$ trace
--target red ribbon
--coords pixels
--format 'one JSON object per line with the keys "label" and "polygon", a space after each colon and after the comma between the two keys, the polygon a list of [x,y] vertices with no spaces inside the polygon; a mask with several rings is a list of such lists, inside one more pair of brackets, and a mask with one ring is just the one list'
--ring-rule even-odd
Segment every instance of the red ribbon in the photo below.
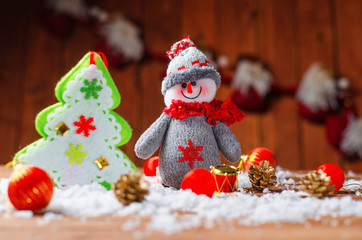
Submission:
{"label": "red ribbon", "polygon": [[101,57],[108,71],[108,62],[106,57],[104,53],[102,52],[98,52],[90,51],[90,65],[93,64],[95,64],[95,60],[97,56],[97,54],[101,55]]}

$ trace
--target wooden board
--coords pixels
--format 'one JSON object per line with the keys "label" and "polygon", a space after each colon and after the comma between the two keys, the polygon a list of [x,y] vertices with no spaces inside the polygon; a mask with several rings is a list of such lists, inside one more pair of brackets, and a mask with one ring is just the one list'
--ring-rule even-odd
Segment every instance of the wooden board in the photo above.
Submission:
{"label": "wooden board", "polygon": [[[361,233],[362,218],[353,217],[351,218],[339,217],[335,219],[328,218],[324,218],[317,222],[312,220],[305,224],[265,224],[258,226],[241,226],[236,223],[224,222],[220,222],[220,226],[210,229],[200,228],[188,230],[172,235],[168,235],[158,232],[149,233],[140,231],[136,232],[122,230],[123,224],[128,220],[137,216],[121,217],[113,217],[109,216],[85,219],[68,217],[51,221],[49,224],[42,224],[39,217],[32,219],[24,219],[13,217],[8,218],[0,215],[0,239],[15,239],[19,240],[26,239],[49,239],[60,240],[67,239],[71,240],[82,239],[92,240],[105,239],[138,239],[142,237],[141,239],[177,239],[181,240],[188,239],[233,239],[237,240],[242,239],[261,239],[261,240],[273,238],[274,239],[298,239],[302,240],[309,239],[346,239],[355,240],[360,239]],[[338,226],[333,227],[328,223],[337,219]],[[144,229],[147,221],[144,217],[144,221],[140,226],[140,230]]]}
{"label": "wooden board", "polygon": [[[362,74],[361,23],[362,2],[358,0],[321,0],[317,1],[305,0],[294,1],[290,0],[236,0],[220,1],[160,0],[154,1],[138,0],[130,2],[112,0],[95,3],[112,14],[122,13],[140,25],[147,50],[157,55],[163,55],[173,43],[188,35],[196,42],[201,40],[218,55],[225,55],[232,63],[239,55],[255,55],[268,63],[275,77],[275,82],[283,86],[292,86],[300,83],[304,73],[313,62],[320,61],[333,68],[337,73],[350,79],[353,88],[358,114],[362,117]],[[0,132],[7,137],[0,138],[0,163],[9,162],[17,150],[31,143],[40,137],[34,126],[34,120],[38,112],[57,101],[54,96],[54,85],[88,51],[93,49],[101,39],[89,25],[78,22],[74,24],[75,30],[70,37],[63,39],[50,34],[44,29],[39,18],[42,8],[41,4],[32,6],[32,11],[27,11],[27,3],[19,10],[19,1],[4,2],[4,13],[0,18],[6,23],[3,30],[5,34],[1,41],[2,54],[0,58],[0,90],[7,89],[1,93],[0,110]],[[362,160],[348,162],[334,149],[326,141],[324,125],[315,124],[300,118],[297,112],[297,100],[292,96],[285,96],[273,100],[269,110],[263,114],[248,112],[244,121],[230,127],[241,143],[244,154],[258,146],[270,148],[277,156],[280,166],[292,169],[313,169],[326,162],[336,163],[348,170],[362,171]],[[135,157],[133,147],[140,134],[159,116],[164,106],[163,97],[160,91],[161,83],[167,68],[167,62],[152,60],[129,64],[122,68],[110,67],[110,71],[122,96],[122,103],[115,111],[127,120],[133,129],[133,136],[129,143],[121,148],[138,166],[142,166],[144,161]],[[216,97],[223,100],[231,96],[233,89],[227,85],[221,85]]]}
{"label": "wooden board", "polygon": [[[27,38],[28,24],[27,26],[25,16],[29,16],[29,13],[25,7],[19,10],[18,6],[20,1],[10,1],[5,15],[1,13],[0,20],[3,24],[2,32],[4,33],[0,39],[1,52],[0,59],[0,88],[1,92],[0,97],[0,133],[3,136],[0,141],[0,163],[6,163],[11,161],[14,154],[19,149],[19,134],[22,130],[21,125],[23,111],[24,89],[26,62],[25,60],[27,52]],[[19,19],[17,15],[23,16],[25,17]]]}
{"label": "wooden board", "polygon": [[[361,1],[355,0],[346,2],[337,0],[332,6],[335,13],[335,17],[334,21],[336,24],[336,46],[337,50],[336,69],[339,74],[348,78],[352,88],[355,93],[353,99],[356,105],[356,110],[359,118],[362,118],[362,47],[361,43],[362,35],[362,28],[360,24],[362,21],[362,6]],[[362,160],[351,161],[344,159],[343,165],[346,170],[362,169]]]}
{"label": "wooden board", "polygon": [[39,23],[40,10],[39,8],[29,12],[30,14],[28,24],[29,28],[25,34],[27,39],[26,43],[25,68],[25,77],[23,83],[24,87],[22,120],[19,126],[21,130],[17,133],[20,140],[18,144],[23,148],[41,137],[35,128],[35,118],[40,111],[53,104],[57,103],[54,90],[56,83],[61,79],[64,63],[62,58],[63,50],[63,40],[51,34]]}
{"label": "wooden board", "polygon": [[[258,49],[259,20],[257,16],[257,7],[254,1],[246,0],[241,1],[231,1],[217,2],[216,10],[217,12],[217,37],[218,41],[217,48],[217,54],[228,57],[231,64],[241,55],[257,55]],[[243,154],[247,154],[252,149],[261,145],[261,134],[260,121],[261,117],[258,113],[246,112],[247,115],[241,123],[237,123],[231,126],[230,127],[240,142]],[[233,91],[230,85],[223,84],[219,89],[216,96],[220,99],[224,100],[230,97]]]}
{"label": "wooden board", "polygon": [[[330,7],[328,0],[310,1],[299,0],[296,4],[296,10],[297,22],[296,24],[298,41],[296,46],[297,48],[298,63],[297,67],[298,75],[298,82],[300,82],[305,71],[309,68],[312,63],[320,62],[328,66],[333,66],[333,50],[331,22]],[[338,164],[341,156],[327,143],[324,130],[325,131],[323,124],[318,124],[302,119],[300,131],[302,154],[300,166],[305,169],[314,169],[327,162]]]}
{"label": "wooden board", "polygon": [[[297,80],[298,75],[296,69],[297,58],[296,57],[296,37],[295,26],[296,22],[294,8],[294,1],[288,0],[279,1],[279,5],[267,0],[259,2],[261,27],[260,36],[260,42],[261,48],[260,53],[261,59],[267,62],[273,74],[275,84],[285,87],[290,86],[297,86]],[[299,122],[297,110],[297,104],[295,100],[292,96],[285,96],[273,99],[270,110],[264,114],[261,123],[261,132],[263,133],[262,146],[268,148],[278,156],[278,164],[283,167],[291,169],[299,169],[301,161],[299,131]]]}

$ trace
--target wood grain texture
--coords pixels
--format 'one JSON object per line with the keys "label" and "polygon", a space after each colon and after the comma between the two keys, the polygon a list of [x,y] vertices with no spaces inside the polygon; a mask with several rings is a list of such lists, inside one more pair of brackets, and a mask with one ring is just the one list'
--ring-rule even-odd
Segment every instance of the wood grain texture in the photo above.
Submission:
{"label": "wood grain texture", "polygon": [[54,91],[55,85],[60,79],[63,73],[63,61],[62,57],[64,44],[63,40],[55,36],[49,34],[39,22],[40,9],[33,9],[35,10],[30,12],[29,20],[27,23],[29,27],[26,33],[27,43],[26,41],[25,70],[25,77],[23,82],[24,88],[22,121],[20,125],[21,131],[18,132],[20,139],[19,144],[22,148],[30,144],[34,141],[40,138],[40,136],[35,128],[35,118],[38,113],[45,108],[57,102]]}
{"label": "wood grain texture", "polygon": [[[109,66],[109,70],[114,81],[121,95],[121,101],[120,106],[114,110],[128,122],[132,129],[132,136],[129,142],[121,147],[121,150],[137,165],[143,166],[143,161],[137,158],[134,152],[134,146],[138,137],[142,132],[141,126],[139,122],[142,117],[141,104],[142,106],[142,100],[141,96],[142,88],[140,76],[141,72],[141,68],[140,64],[128,64],[124,67],[120,68]],[[114,9],[117,9],[118,13],[124,13],[129,18],[133,20],[142,28],[141,22],[139,20],[144,16],[144,10],[142,7],[142,1],[136,0],[129,2],[113,0],[111,1],[102,1],[101,7],[112,13]],[[91,49],[97,42],[93,42],[89,47]]]}
{"label": "wood grain texture", "polygon": [[[361,2],[357,0],[345,2],[346,1],[335,0],[332,5],[335,15],[334,21],[336,24],[336,42],[337,40],[336,49],[337,53],[336,66],[336,70],[340,75],[348,78],[355,93],[353,99],[356,104],[356,109],[358,117],[362,117],[362,46],[361,42],[362,36],[362,29],[361,25],[362,21],[362,6]],[[362,169],[362,161],[350,161],[344,158],[344,169],[349,170]]]}
{"label": "wood grain texture", "polygon": [[[294,26],[296,22],[294,1],[288,0],[278,1],[278,6],[271,1],[265,0],[259,3],[260,8],[261,28],[260,34],[261,48],[260,55],[263,60],[267,62],[273,74],[275,84],[282,86],[294,86],[298,83],[296,80],[298,76],[296,69],[296,34]],[[299,121],[297,111],[297,104],[294,98],[290,97],[281,97],[273,100],[269,111],[264,114],[261,124],[261,130],[263,134],[262,145],[268,148],[277,155],[281,166],[291,169],[299,169],[301,161],[299,135]]]}
{"label": "wood grain texture", "polygon": [[[217,48],[220,55],[227,56],[231,62],[235,61],[240,55],[257,55],[259,43],[258,41],[259,27],[258,9],[254,1],[248,0],[241,1],[233,1],[217,2],[217,35],[218,43]],[[230,127],[240,142],[243,154],[247,154],[252,149],[258,146],[260,146],[261,142],[260,114],[250,112],[246,112],[247,115],[241,123],[237,123],[231,126]],[[233,89],[227,85],[222,85],[218,91],[216,97],[219,99],[224,100],[231,96]]]}
{"label": "wood grain texture", "polygon": [[28,27],[25,18],[19,19],[18,20],[17,15],[28,16],[29,14],[24,8],[19,11],[18,7],[19,1],[12,1],[8,7],[7,14],[1,14],[0,19],[1,23],[7,23],[14,22],[14,24],[3,24],[3,31],[7,35],[0,38],[0,46],[5,46],[1,48],[0,61],[0,132],[3,137],[0,143],[0,163],[6,163],[11,161],[14,154],[19,149],[19,134],[21,131],[21,125],[23,110],[24,87],[26,62],[25,61],[26,53],[27,33]]}
{"label": "wood grain texture", "polygon": [[182,25],[181,29],[181,34],[179,38],[186,36],[190,36],[195,40],[203,38],[208,46],[214,48],[216,41],[216,27],[210,27],[217,25],[216,10],[216,0],[203,0],[199,1],[187,0],[182,1],[181,21]]}
{"label": "wood grain texture", "polygon": [[[0,216],[0,235],[1,239],[15,239],[19,240],[34,239],[48,239],[61,240],[65,239],[72,240],[77,240],[81,239],[94,240],[105,239],[109,240],[130,239],[138,239],[141,235],[142,239],[173,240],[195,239],[199,240],[208,239],[226,239],[230,240],[249,239],[258,239],[262,240],[267,239],[279,239],[292,240],[319,239],[348,239],[355,240],[360,239],[360,227],[362,223],[362,219],[357,217],[352,217],[323,218],[319,221],[310,220],[305,224],[294,224],[290,223],[278,224],[265,224],[257,226],[243,226],[235,222],[220,221],[215,228],[209,229],[202,227],[184,231],[173,235],[167,235],[156,231],[149,233],[145,230],[147,222],[149,221],[147,217],[142,217],[142,222],[136,231],[126,231],[122,230],[122,226],[130,219],[140,219],[136,216],[122,217],[108,216],[93,218],[86,218],[64,217],[61,219],[56,219],[47,224],[42,224],[40,216],[32,219],[25,219],[14,217],[6,217]],[[335,228],[328,224],[332,221],[337,221],[338,225]]]}
{"label": "wood grain texture", "polygon": [[[129,2],[113,0],[95,2],[102,8],[112,13],[122,13],[137,23],[142,29],[145,45],[148,51],[160,55],[164,54],[173,43],[188,35],[196,42],[201,41],[219,55],[225,55],[232,64],[239,55],[254,55],[268,63],[278,84],[285,87],[299,84],[305,72],[312,63],[321,62],[334,69],[337,74],[348,77],[355,92],[354,98],[359,116],[362,116],[362,51],[360,41],[362,37],[362,2],[358,0],[315,0],[232,0],[222,1],[158,0],[154,1],[138,0]],[[59,79],[70,70],[86,52],[93,49],[101,39],[88,25],[79,22],[75,24],[74,33],[66,39],[61,39],[50,34],[44,29],[39,20],[42,5],[34,5],[31,11],[16,8],[18,1],[3,3],[6,10],[2,16],[3,22],[10,22],[4,28],[7,37],[1,38],[0,75],[0,87],[2,91],[0,105],[0,132],[7,138],[1,138],[0,164],[8,162],[16,151],[39,138],[34,126],[34,120],[38,112],[57,101],[54,96],[54,86]],[[362,160],[349,162],[327,143],[324,126],[315,124],[300,118],[297,112],[297,100],[291,96],[285,96],[274,99],[268,111],[262,114],[247,112],[247,117],[241,122],[230,127],[241,143],[244,154],[258,146],[268,147],[276,154],[281,166],[293,169],[313,169],[326,162],[336,163],[347,169],[362,171]],[[122,96],[122,101],[116,111],[129,122],[133,130],[133,138],[121,149],[139,166],[143,166],[143,160],[137,159],[133,150],[134,145],[139,136],[160,114],[164,106],[163,97],[160,91],[162,79],[165,75],[167,63],[156,61],[144,61],[140,63],[132,63],[122,68],[110,67],[110,72]],[[217,98],[224,100],[230,96],[233,90],[229,85],[223,85],[218,89]]]}
{"label": "wood grain texture", "polygon": [[[329,0],[313,1],[309,1],[299,0],[296,5],[297,25],[296,23],[298,42],[297,42],[298,70],[298,77],[300,82],[304,73],[313,62],[320,62],[325,64],[328,66],[333,66],[333,44],[331,24],[331,14]],[[301,140],[302,156],[300,166],[306,169],[314,169],[327,162],[338,164],[341,156],[327,143],[325,135],[324,126],[321,124],[316,124],[303,119],[301,120],[301,131],[300,136]]]}

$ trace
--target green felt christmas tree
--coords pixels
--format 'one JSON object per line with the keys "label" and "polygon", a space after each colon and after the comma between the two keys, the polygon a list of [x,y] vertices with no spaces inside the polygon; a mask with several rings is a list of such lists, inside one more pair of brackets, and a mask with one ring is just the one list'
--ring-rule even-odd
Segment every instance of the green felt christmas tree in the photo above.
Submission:
{"label": "green felt christmas tree", "polygon": [[125,120],[113,111],[120,103],[121,98],[116,86],[111,77],[101,56],[91,51],[67,74],[60,80],[55,89],[56,96],[59,102],[41,111],[36,118],[36,129],[43,138],[26,147],[17,153],[14,158],[14,163],[20,163],[36,165],[47,171],[51,176],[55,186],[66,187],[77,184],[82,185],[97,182],[109,189],[112,183],[116,181],[121,174],[127,174],[131,171],[137,171],[136,167],[118,147],[128,142],[132,133],[131,128]]}

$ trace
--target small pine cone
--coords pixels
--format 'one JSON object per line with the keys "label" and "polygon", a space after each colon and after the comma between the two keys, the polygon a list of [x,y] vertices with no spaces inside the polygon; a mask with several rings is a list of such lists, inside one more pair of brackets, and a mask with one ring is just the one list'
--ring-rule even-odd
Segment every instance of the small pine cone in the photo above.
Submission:
{"label": "small pine cone", "polygon": [[300,190],[304,191],[313,196],[318,198],[322,198],[333,195],[335,190],[335,186],[334,185],[330,185],[331,181],[330,177],[326,175],[326,173],[318,171],[313,171],[304,176],[304,177],[301,181],[301,185]]}
{"label": "small pine cone", "polygon": [[252,184],[252,188],[256,190],[262,190],[266,188],[270,188],[276,185],[277,180],[276,182],[275,168],[271,166],[269,166],[269,162],[265,160],[266,161],[261,161],[260,160],[259,165],[254,164],[252,167],[251,166],[248,172],[249,179]]}
{"label": "small pine cone", "polygon": [[142,180],[142,176],[138,174],[137,176],[132,170],[128,175],[121,175],[119,180],[113,184],[113,189],[114,193],[117,198],[122,204],[126,206],[132,203],[133,202],[142,202],[145,198],[145,196],[149,193],[148,189],[149,185],[146,181]]}

